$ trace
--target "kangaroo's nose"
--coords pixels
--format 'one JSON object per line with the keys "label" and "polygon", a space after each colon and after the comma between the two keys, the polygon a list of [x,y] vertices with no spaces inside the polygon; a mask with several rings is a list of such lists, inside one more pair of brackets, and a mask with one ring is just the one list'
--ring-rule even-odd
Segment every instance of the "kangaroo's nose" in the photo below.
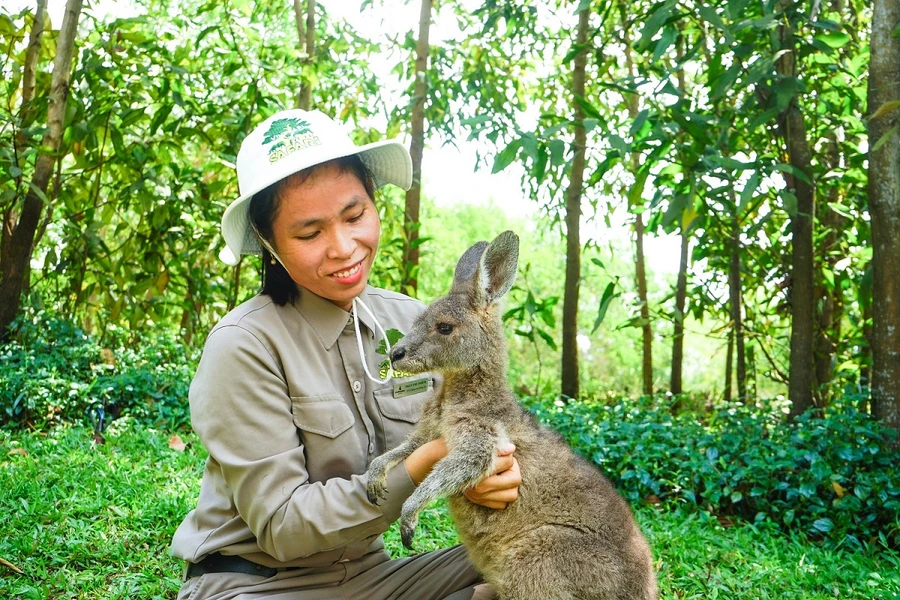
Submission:
{"label": "kangaroo's nose", "polygon": [[406,355],[406,351],[404,347],[399,347],[392,350],[391,357],[391,362],[396,362],[402,359]]}

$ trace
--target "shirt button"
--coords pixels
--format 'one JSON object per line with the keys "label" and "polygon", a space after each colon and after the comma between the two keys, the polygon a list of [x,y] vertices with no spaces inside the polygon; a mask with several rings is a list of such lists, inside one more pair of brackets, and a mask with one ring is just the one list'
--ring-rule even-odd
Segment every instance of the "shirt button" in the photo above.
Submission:
{"label": "shirt button", "polygon": [[373,441],[369,444],[368,451],[370,454],[374,453],[375,449],[375,445]]}
{"label": "shirt button", "polygon": [[358,381],[354,381],[352,385],[354,392],[360,392],[362,388],[362,386],[361,382],[357,380]]}

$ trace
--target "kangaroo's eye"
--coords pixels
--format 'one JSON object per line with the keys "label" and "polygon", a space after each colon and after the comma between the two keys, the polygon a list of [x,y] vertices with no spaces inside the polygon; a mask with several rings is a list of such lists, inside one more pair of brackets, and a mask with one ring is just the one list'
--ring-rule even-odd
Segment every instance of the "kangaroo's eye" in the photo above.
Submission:
{"label": "kangaroo's eye", "polygon": [[443,335],[449,335],[453,330],[453,326],[449,324],[445,323],[438,323],[436,328],[439,333]]}

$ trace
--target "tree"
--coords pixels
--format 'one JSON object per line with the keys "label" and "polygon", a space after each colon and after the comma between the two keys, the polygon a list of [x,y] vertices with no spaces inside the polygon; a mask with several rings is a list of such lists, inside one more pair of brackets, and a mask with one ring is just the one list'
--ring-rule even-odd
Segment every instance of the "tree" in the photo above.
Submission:
{"label": "tree", "polygon": [[421,0],[419,24],[419,34],[416,45],[415,76],[411,121],[411,140],[410,153],[413,166],[412,185],[406,193],[405,204],[404,235],[405,239],[404,256],[404,278],[402,285],[404,291],[412,296],[416,296],[419,261],[419,235],[422,164],[425,140],[425,132],[424,128],[426,99],[428,91],[428,84],[426,74],[428,67],[429,45],[429,33],[433,0]]}
{"label": "tree", "polygon": [[729,285],[729,305],[733,336],[729,339],[733,340],[736,351],[736,370],[738,393],[739,400],[743,401],[747,398],[746,376],[745,340],[743,322],[743,309],[741,263],[741,251],[742,247],[740,237],[741,230],[738,212],[738,206],[733,191],[730,193],[733,212],[730,219],[730,233],[727,246],[730,250],[729,257],[728,279]]}
{"label": "tree", "polygon": [[870,146],[868,192],[872,231],[873,296],[872,311],[873,328],[872,345],[873,364],[871,393],[873,413],[890,427],[900,430],[900,137],[897,133],[899,120],[896,109],[900,104],[900,92],[896,85],[900,78],[900,40],[892,34],[900,18],[900,2],[896,0],[875,0],[873,6],[868,104],[871,115],[868,124]]}
{"label": "tree", "polygon": [[[68,0],[58,38],[49,99],[48,118],[48,128],[43,138],[29,189],[25,196],[17,222],[11,231],[6,251],[0,259],[0,270],[2,274],[0,281],[0,339],[4,339],[8,333],[8,328],[18,313],[22,291],[26,285],[29,271],[28,267],[36,234],[46,202],[53,200],[52,194],[48,196],[49,182],[58,159],[57,154],[65,125],[67,100],[69,95],[69,82],[78,23],[82,8],[83,0]],[[43,13],[40,9],[37,17],[42,17]]]}
{"label": "tree", "polygon": [[[779,114],[779,129],[792,170],[785,173],[786,183],[796,197],[796,206],[791,216],[792,242],[791,277],[791,327],[789,383],[789,398],[791,402],[791,418],[798,416],[813,406],[815,307],[814,292],[815,288],[813,234],[815,215],[815,190],[811,163],[812,159],[804,117],[799,106],[799,94],[795,94]],[[794,11],[786,11],[782,17],[784,21],[778,28],[778,50],[780,55],[776,62],[776,70],[782,81],[793,82],[798,78],[797,47],[792,19],[798,18]]]}
{"label": "tree", "polygon": [[574,135],[573,156],[565,205],[566,241],[566,264],[563,312],[562,370],[561,390],[563,395],[572,398],[577,397],[579,392],[577,330],[579,283],[581,275],[581,240],[580,236],[581,204],[586,152],[586,135],[584,123],[585,116],[582,104],[585,94],[585,70],[587,61],[588,29],[590,17],[590,8],[588,4],[580,10],[576,41],[576,52],[573,64],[572,93],[572,107],[574,111]]}
{"label": "tree", "polygon": [[312,105],[312,90],[314,86],[315,42],[315,22],[316,0],[307,0],[305,14],[302,5],[302,0],[294,0],[294,10],[299,42],[305,55],[303,62],[303,76],[301,82],[301,87],[297,99],[297,107],[306,110],[310,110]]}
{"label": "tree", "polygon": [[[683,156],[681,160],[683,167],[682,187],[686,189],[687,201],[680,220],[680,256],[675,295],[675,310],[673,316],[673,340],[670,390],[672,394],[680,394],[684,391],[682,385],[684,338],[684,325],[687,290],[687,274],[689,259],[690,238],[688,231],[692,224],[694,212],[694,188],[693,175],[687,167],[690,160]],[[687,90],[685,74],[681,64],[684,58],[683,54],[684,32],[680,29],[676,47],[676,54],[674,68],[677,74],[679,96],[683,101],[687,96]],[[684,145],[684,132],[679,132],[678,137],[679,146]]]}
{"label": "tree", "polygon": [[[650,322],[644,247],[644,237],[645,227],[641,194],[649,172],[647,165],[640,165],[640,155],[636,150],[631,152],[629,170],[635,178],[634,190],[629,194],[629,209],[634,212],[635,248],[635,275],[638,297],[642,338],[642,391],[644,395],[653,395],[652,329]],[[636,75],[628,23],[623,14],[623,31],[627,76],[634,81]],[[639,98],[637,93],[630,93],[627,99],[627,106],[629,117],[633,122],[637,119],[639,112]]]}

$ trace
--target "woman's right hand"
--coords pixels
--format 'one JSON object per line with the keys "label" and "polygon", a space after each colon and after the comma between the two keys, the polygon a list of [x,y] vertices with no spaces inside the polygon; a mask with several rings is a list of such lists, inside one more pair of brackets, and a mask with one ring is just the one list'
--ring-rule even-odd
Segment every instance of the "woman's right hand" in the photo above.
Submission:
{"label": "woman's right hand", "polygon": [[405,466],[414,484],[417,486],[424,480],[431,471],[435,463],[443,458],[447,455],[448,449],[442,437],[428,442],[419,447],[405,459]]}

